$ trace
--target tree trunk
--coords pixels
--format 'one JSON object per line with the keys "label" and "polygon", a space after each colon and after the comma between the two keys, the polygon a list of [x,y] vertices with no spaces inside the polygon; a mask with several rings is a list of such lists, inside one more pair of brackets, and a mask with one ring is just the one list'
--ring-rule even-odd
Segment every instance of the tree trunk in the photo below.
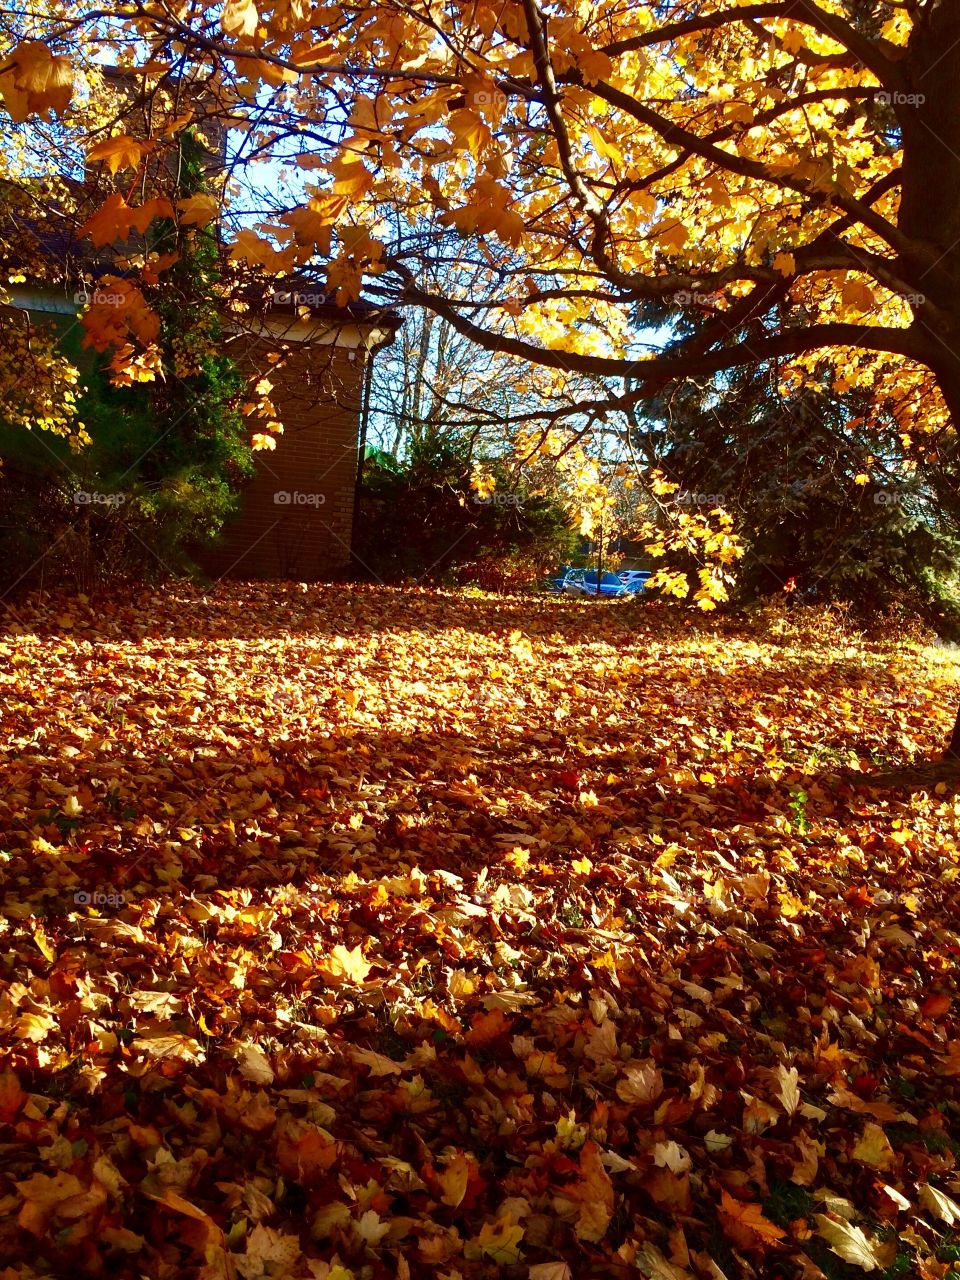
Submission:
{"label": "tree trunk", "polygon": [[[890,96],[902,130],[903,152],[899,228],[921,248],[915,261],[899,263],[902,274],[917,290],[912,302],[915,328],[926,336],[930,363],[956,429],[960,432],[960,7],[955,0],[931,0],[914,25],[902,70],[904,89]],[[943,761],[960,763],[960,708],[944,756]]]}
{"label": "tree trunk", "polygon": [[959,707],[950,740],[943,757],[945,762],[956,762],[960,765],[960,709]]}
{"label": "tree trunk", "polygon": [[[960,357],[957,353],[960,343],[951,340],[953,359],[946,357],[940,362],[930,361],[936,371],[938,385],[947,407],[956,430],[960,433]],[[960,763],[960,706],[958,708],[952,733],[943,755],[944,761]]]}
{"label": "tree trunk", "polygon": [[919,268],[922,278],[913,277],[920,290],[949,312],[955,312],[957,296],[949,291],[960,273],[960,111],[957,104],[960,85],[960,9],[955,0],[933,0],[915,22],[902,68],[905,88],[887,94],[901,127],[903,147],[901,202],[898,221],[900,230],[936,254]]}

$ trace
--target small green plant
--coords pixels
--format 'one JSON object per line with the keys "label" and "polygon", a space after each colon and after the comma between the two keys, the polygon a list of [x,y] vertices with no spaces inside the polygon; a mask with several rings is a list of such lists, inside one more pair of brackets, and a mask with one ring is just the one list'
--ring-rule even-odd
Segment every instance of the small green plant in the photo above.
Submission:
{"label": "small green plant", "polygon": [[800,788],[793,788],[790,793],[790,800],[788,806],[791,815],[790,822],[793,831],[801,838],[806,837],[810,830],[810,823],[806,812],[806,808],[809,798],[808,793]]}
{"label": "small green plant", "polygon": [[80,819],[66,814],[54,804],[44,816],[45,825],[54,825],[63,835],[67,835],[80,825]]}
{"label": "small green plant", "polygon": [[559,919],[566,926],[572,928],[583,928],[585,924],[585,919],[579,907],[574,903],[567,903],[559,913]]}

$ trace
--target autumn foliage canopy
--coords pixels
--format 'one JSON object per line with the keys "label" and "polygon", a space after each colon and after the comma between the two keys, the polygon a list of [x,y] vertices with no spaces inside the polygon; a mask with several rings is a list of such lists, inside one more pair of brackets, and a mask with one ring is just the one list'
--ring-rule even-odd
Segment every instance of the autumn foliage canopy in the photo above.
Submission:
{"label": "autumn foliage canopy", "polygon": [[[87,158],[127,177],[86,228],[93,241],[119,238],[172,211],[159,197],[140,198],[136,178],[148,154],[174,145],[179,132],[203,118],[219,118],[238,136],[231,176],[267,161],[286,165],[266,217],[237,180],[226,185],[223,203],[202,195],[180,202],[179,221],[198,226],[227,212],[230,256],[279,273],[325,261],[326,282],[343,298],[356,297],[364,280],[420,297],[416,265],[383,240],[383,212],[397,206],[412,223],[430,209],[469,237],[479,237],[500,297],[483,307],[458,309],[474,336],[549,366],[650,383],[677,373],[709,373],[739,361],[832,354],[844,382],[876,381],[884,393],[916,408],[921,366],[947,367],[930,329],[950,303],[945,287],[954,251],[936,233],[951,226],[952,166],[943,95],[953,52],[938,42],[952,34],[947,6],[822,3],[800,0],[737,6],[679,5],[450,4],[443,11],[391,3],[340,7],[230,0],[224,5],[117,6],[107,21],[53,10],[8,55],[0,86],[13,119],[68,111],[79,76],[96,76],[95,52],[133,70],[151,108],[152,137],[136,139],[109,123],[87,140]],[[643,365],[630,315],[637,302],[670,299],[711,318],[691,345]],[[723,337],[755,321],[748,348],[724,349]],[[203,92],[185,93],[184,76]]]}

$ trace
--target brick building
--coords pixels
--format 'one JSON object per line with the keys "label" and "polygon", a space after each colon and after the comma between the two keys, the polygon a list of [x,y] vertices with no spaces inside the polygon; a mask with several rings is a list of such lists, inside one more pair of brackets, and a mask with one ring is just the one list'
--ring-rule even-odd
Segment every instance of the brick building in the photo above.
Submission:
{"label": "brick building", "polygon": [[[399,321],[394,314],[361,302],[339,309],[316,294],[278,290],[261,320],[263,338],[251,337],[252,346],[283,344],[289,354],[273,378],[271,397],[285,428],[274,449],[255,454],[256,474],[243,486],[240,515],[229,525],[218,549],[204,557],[204,566],[211,575],[261,579],[315,580],[340,574],[348,567],[360,455],[364,438],[371,363],[378,348],[390,342]],[[245,354],[252,367],[263,367],[254,349]]]}

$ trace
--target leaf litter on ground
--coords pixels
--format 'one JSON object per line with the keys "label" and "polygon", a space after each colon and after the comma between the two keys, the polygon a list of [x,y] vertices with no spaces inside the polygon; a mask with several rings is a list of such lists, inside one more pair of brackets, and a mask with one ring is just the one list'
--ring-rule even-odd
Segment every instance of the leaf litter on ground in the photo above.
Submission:
{"label": "leaf litter on ground", "polygon": [[0,855],[3,867],[0,972],[0,1276],[324,1278],[531,1276],[768,1277],[950,1275],[960,1211],[956,962],[960,951],[956,786],[947,779],[916,787],[871,787],[870,774],[935,752],[958,678],[952,653],[907,639],[880,643],[853,635],[838,614],[773,611],[752,621],[695,620],[679,609],[393,590],[273,585],[144,591],[139,598],[38,597],[21,607],[1,638]]}

